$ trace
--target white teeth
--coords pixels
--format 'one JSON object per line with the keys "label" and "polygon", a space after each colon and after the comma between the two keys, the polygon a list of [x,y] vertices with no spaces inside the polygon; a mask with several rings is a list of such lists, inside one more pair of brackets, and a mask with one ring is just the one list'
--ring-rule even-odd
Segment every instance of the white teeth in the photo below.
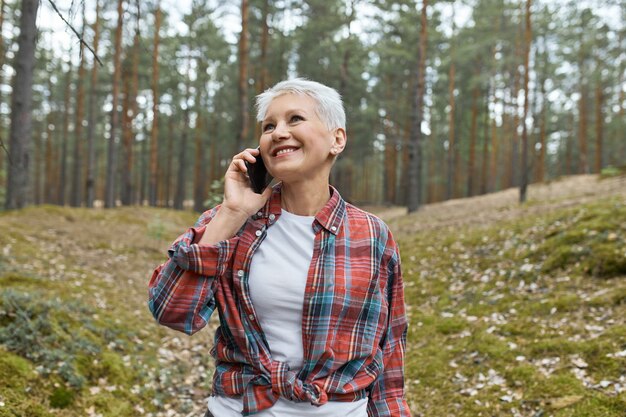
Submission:
{"label": "white teeth", "polygon": [[276,156],[287,153],[293,152],[296,149],[290,148],[286,149],[279,150],[276,154]]}

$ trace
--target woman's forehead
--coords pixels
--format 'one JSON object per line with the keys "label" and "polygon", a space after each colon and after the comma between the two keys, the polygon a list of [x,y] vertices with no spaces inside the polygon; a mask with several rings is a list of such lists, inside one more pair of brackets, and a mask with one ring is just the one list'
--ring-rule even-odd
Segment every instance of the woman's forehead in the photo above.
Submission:
{"label": "woman's forehead", "polygon": [[307,95],[294,93],[285,93],[276,97],[270,102],[266,113],[266,117],[270,116],[274,113],[278,113],[295,110],[311,111],[315,111],[316,104],[317,104],[315,100]]}

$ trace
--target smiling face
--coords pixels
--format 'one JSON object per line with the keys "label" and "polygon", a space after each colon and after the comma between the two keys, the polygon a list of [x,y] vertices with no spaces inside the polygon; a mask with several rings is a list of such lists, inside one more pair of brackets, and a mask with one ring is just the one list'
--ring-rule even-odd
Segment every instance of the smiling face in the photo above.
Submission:
{"label": "smiling face", "polygon": [[316,111],[316,101],[309,96],[289,93],[279,96],[271,101],[262,124],[262,134],[260,140],[260,145],[266,166],[271,174],[278,179],[286,183],[315,180],[320,181],[327,181],[335,156],[342,151],[345,146],[345,131],[341,128],[329,130],[319,117]]}

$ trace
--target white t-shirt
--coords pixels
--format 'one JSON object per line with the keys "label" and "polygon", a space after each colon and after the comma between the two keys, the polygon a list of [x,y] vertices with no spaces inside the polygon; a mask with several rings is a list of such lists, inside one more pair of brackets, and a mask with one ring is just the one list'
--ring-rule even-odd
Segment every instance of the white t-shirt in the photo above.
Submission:
{"label": "white t-shirt", "polygon": [[[249,277],[249,290],[257,318],[268,342],[273,359],[288,364],[291,370],[297,371],[301,369],[303,364],[302,323],[303,304],[308,271],[312,258],[315,234],[312,228],[314,216],[300,216],[282,210],[282,214],[274,225],[268,228],[266,237],[252,258]],[[306,403],[296,403],[281,397],[274,406],[255,415],[255,417],[323,417],[331,416],[354,417],[367,417],[367,399],[351,402],[331,401],[319,407]],[[209,398],[209,408],[214,417],[240,417],[243,409],[242,399],[215,396]]]}

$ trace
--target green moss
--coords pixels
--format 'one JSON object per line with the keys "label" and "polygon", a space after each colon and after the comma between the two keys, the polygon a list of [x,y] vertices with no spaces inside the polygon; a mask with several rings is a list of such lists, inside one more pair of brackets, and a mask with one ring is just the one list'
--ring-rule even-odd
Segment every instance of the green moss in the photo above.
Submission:
{"label": "green moss", "polygon": [[19,388],[23,387],[25,382],[30,376],[33,371],[31,363],[22,357],[0,349],[0,386],[3,386],[7,388]]}
{"label": "green moss", "polygon": [[127,368],[124,365],[122,358],[115,353],[111,352],[104,352],[102,355],[101,362],[104,373],[111,384],[116,384],[123,385],[128,383],[128,379],[129,377]]}
{"label": "green moss", "polygon": [[583,269],[588,275],[601,278],[610,278],[618,276],[626,276],[626,257],[623,246],[617,245],[613,243],[598,243],[592,247],[591,254],[583,263]]}
{"label": "green moss", "polygon": [[557,356],[563,356],[578,353],[580,348],[579,344],[575,342],[569,341],[563,338],[553,337],[535,341],[530,347],[530,351],[531,355],[540,357]]}
{"label": "green moss", "polygon": [[467,327],[467,321],[463,319],[455,317],[450,318],[444,318],[437,322],[435,326],[437,331],[438,332],[445,335],[455,334],[460,332]]}
{"label": "green moss", "polygon": [[58,387],[60,388],[55,389],[51,395],[49,399],[51,407],[56,408],[67,408],[74,400],[75,395],[73,391],[63,387]]}
{"label": "green moss", "polygon": [[578,395],[584,395],[586,391],[581,383],[572,373],[565,369],[564,371],[554,374],[547,378],[543,378],[537,381],[536,385],[532,386],[528,391],[530,398],[542,398],[547,399]]}
{"label": "green moss", "polygon": [[471,339],[473,349],[493,360],[512,359],[516,356],[517,353],[511,350],[507,342],[502,340],[494,335],[482,331],[474,333]]}
{"label": "green moss", "polygon": [[622,347],[610,340],[598,339],[594,339],[581,344],[580,351],[589,366],[589,373],[598,377],[598,379],[618,379],[623,373],[626,368],[626,358],[615,358],[606,356],[618,351]]}
{"label": "green moss", "polygon": [[619,397],[612,397],[600,394],[596,394],[587,396],[581,401],[567,409],[557,410],[554,417],[576,416],[574,417],[621,417],[626,416],[626,398],[623,394]]}

